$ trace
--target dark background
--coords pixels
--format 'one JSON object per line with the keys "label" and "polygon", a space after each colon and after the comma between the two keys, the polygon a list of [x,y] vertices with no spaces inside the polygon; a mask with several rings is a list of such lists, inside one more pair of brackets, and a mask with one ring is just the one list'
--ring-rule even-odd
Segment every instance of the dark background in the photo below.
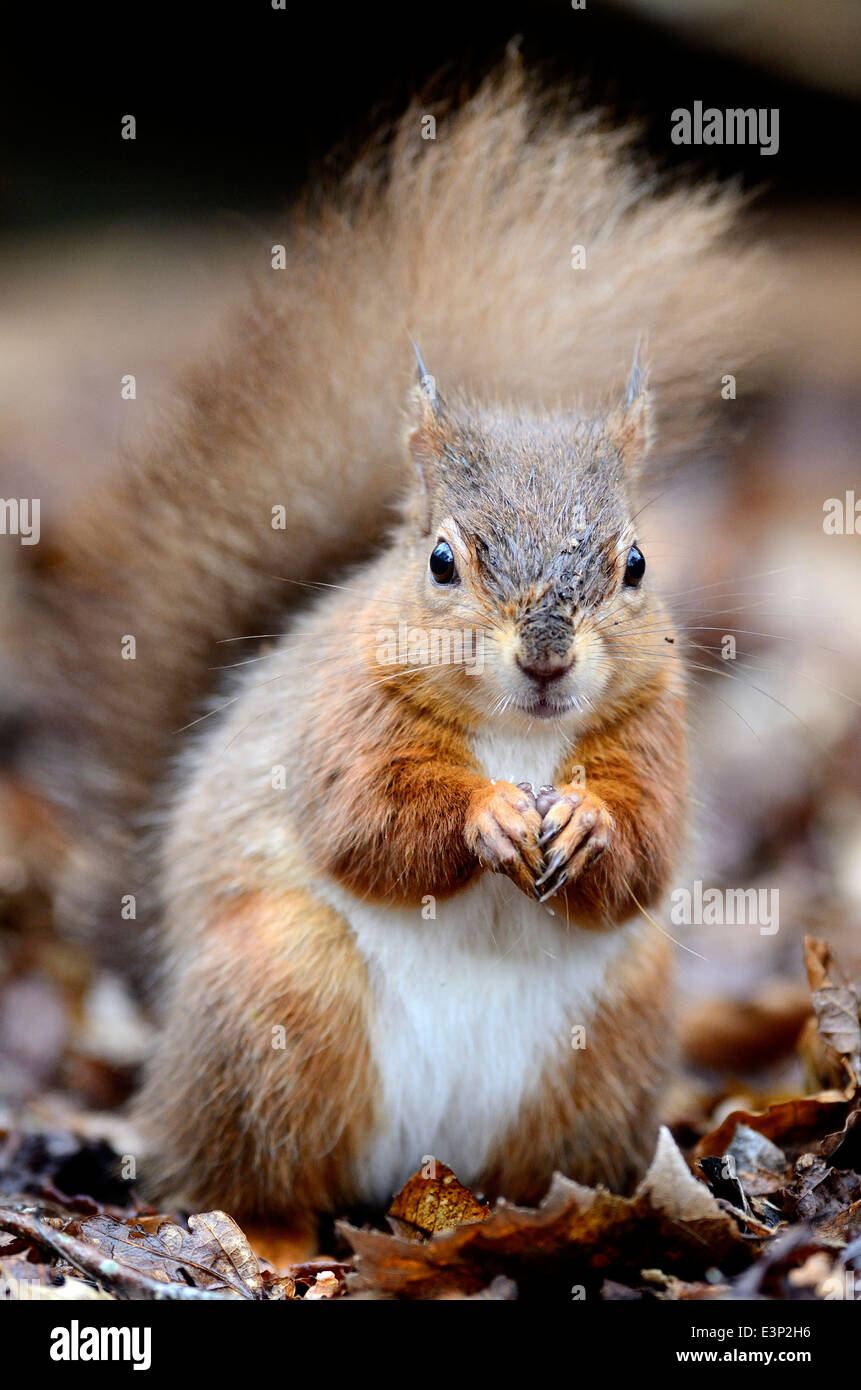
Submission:
{"label": "dark background", "polygon": [[[336,146],[345,151],[444,69],[470,87],[498,59],[510,37],[521,34],[524,56],[577,85],[586,101],[606,102],[619,114],[644,118],[644,143],[663,161],[740,174],[749,185],[767,182],[770,201],[841,199],[854,190],[859,129],[858,104],[692,45],[668,31],[597,0],[574,12],[567,0],[532,0],[528,3],[377,5],[288,3],[287,11],[274,11],[268,0],[225,5],[122,6],[97,18],[61,8],[36,13],[32,33],[8,48],[3,120],[6,134],[0,159],[0,230],[19,234],[81,219],[121,219],[151,211],[183,219],[214,211],[254,214],[301,185],[310,166]],[[780,107],[780,150],[763,158],[756,147],[675,147],[669,142],[670,112],[697,100],[714,106]],[[121,116],[137,116],[137,141],[120,140]]]}

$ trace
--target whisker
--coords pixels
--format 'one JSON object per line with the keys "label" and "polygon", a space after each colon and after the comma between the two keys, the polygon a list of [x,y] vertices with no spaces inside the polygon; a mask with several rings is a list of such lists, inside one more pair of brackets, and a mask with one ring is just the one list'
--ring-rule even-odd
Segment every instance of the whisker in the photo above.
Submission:
{"label": "whisker", "polygon": [[367,602],[376,603],[403,603],[402,599],[394,598],[390,599],[377,596],[365,590],[349,586],[322,581],[304,581],[285,576],[270,574],[268,577],[277,581],[292,584],[317,591],[326,590],[337,590],[358,596]]}
{"label": "whisker", "polygon": [[[758,742],[762,745],[763,740],[751,724],[734,705],[716,692],[709,683],[690,674],[691,663],[683,656],[666,652],[665,657],[684,663],[686,673],[686,678],[689,683],[706,692],[710,698],[715,699],[737,716]],[[614,656],[616,660],[627,662],[651,662],[651,658],[644,656],[634,656],[626,654]],[[612,673],[612,663],[608,661],[608,666]],[[712,668],[702,667],[711,672]]]}
{"label": "whisker", "polygon": [[[782,675],[787,674],[798,676],[851,703],[857,707],[861,708],[861,701],[843,691],[796,667],[755,664],[747,654],[735,659],[743,664],[744,669],[748,669]],[[701,643],[691,643],[690,646],[708,653],[717,653],[717,649]]]}
{"label": "whisker", "polygon": [[770,577],[781,573],[800,572],[800,566],[786,566],[738,577],[735,581],[729,578],[719,580],[709,584],[694,587],[665,595],[666,598],[671,598],[699,592],[703,592],[730,582],[745,583],[756,579]]}
{"label": "whisker", "polygon": [[219,707],[211,710],[205,714],[174,731],[174,734],[180,734],[194,727],[198,724],[209,718],[214,714],[221,713],[239,700],[242,695],[237,695]]}
{"label": "whisker", "polygon": [[664,936],[681,949],[687,951],[699,959],[707,962],[709,959],[673,937],[650,915],[635,896],[627,880],[623,880],[631,897],[644,918]]}

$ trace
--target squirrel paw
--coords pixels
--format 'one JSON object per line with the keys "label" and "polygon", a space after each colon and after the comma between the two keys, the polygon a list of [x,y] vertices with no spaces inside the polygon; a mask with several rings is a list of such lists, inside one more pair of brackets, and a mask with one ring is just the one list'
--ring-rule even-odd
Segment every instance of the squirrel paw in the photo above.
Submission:
{"label": "squirrel paw", "polygon": [[544,863],[537,840],[542,824],[531,789],[503,781],[488,783],[473,795],[467,815],[465,833],[466,845],[484,866],[496,872],[506,873],[527,896],[536,897],[536,880]]}
{"label": "squirrel paw", "polygon": [[537,799],[543,814],[538,844],[545,857],[544,870],[535,882],[535,891],[541,902],[547,901],[567,883],[576,879],[603,854],[610,844],[613,823],[610,813],[602,800],[580,786],[562,787],[552,799],[549,788],[542,788]]}

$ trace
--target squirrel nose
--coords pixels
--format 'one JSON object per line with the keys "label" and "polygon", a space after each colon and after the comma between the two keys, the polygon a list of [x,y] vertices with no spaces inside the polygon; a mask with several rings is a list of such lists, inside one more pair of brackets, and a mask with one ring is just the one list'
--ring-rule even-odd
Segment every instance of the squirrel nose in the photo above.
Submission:
{"label": "squirrel nose", "polygon": [[531,658],[527,661],[522,661],[519,655],[516,662],[526,674],[542,684],[547,684],[562,677],[569,670],[573,663],[573,657],[550,653],[540,658]]}

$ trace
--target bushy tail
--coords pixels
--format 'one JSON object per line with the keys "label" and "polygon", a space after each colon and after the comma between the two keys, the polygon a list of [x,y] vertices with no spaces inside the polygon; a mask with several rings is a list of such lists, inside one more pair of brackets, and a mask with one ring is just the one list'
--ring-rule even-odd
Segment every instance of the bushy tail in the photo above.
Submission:
{"label": "bushy tail", "polygon": [[[181,404],[140,456],[128,462],[96,503],[89,499],[23,590],[13,613],[27,699],[41,731],[30,762],[52,796],[73,813],[87,855],[79,860],[65,910],[119,925],[121,894],[149,895],[138,830],[172,755],[183,747],[176,731],[200,714],[227,651],[218,641],[260,631],[299,592],[283,580],[315,581],[358,555],[380,535],[403,475],[401,410],[412,376],[411,333],[438,381],[527,402],[602,400],[621,389],[638,340],[647,335],[660,452],[667,456],[703,443],[703,401],[720,402],[721,376],[741,373],[756,344],[749,322],[761,279],[761,257],[744,246],[736,227],[737,195],[714,187],[666,187],[628,153],[633,133],[610,129],[598,114],[572,113],[564,97],[535,92],[512,58],[465,106],[435,112],[435,139],[417,104],[362,158],[335,192],[313,194],[285,227],[286,270],[269,269],[270,251],[244,308],[225,328],[221,350],[186,377]],[[273,528],[273,508],[285,507],[286,529]],[[124,659],[124,639],[135,638],[134,660]]]}

